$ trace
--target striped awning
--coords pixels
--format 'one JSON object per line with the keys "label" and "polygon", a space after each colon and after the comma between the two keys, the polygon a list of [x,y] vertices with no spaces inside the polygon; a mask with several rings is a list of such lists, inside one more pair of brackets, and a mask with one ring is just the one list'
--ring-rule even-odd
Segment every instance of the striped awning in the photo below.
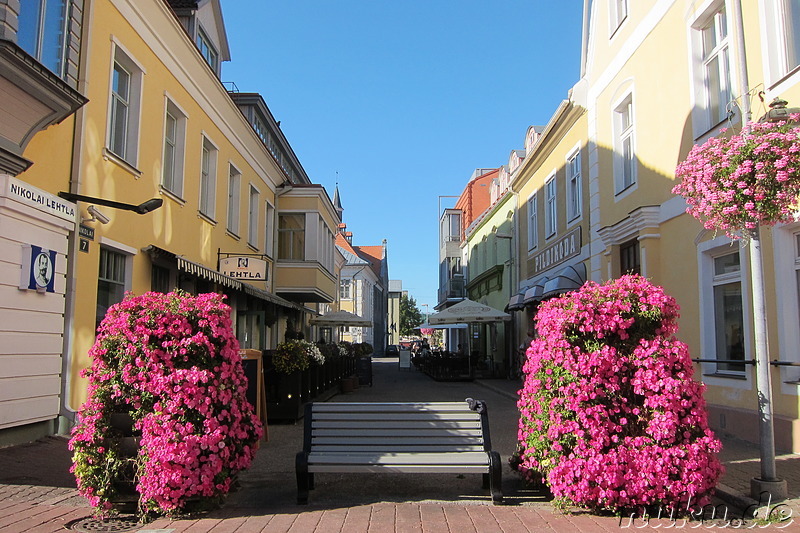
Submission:
{"label": "striped awning", "polygon": [[146,252],[155,255],[171,257],[175,259],[178,270],[194,276],[208,280],[220,285],[240,291],[259,299],[264,300],[283,307],[304,311],[306,309],[301,306],[284,299],[268,291],[255,287],[250,284],[225,275],[215,270],[176,254],[163,249],[154,245],[150,245],[142,250]]}

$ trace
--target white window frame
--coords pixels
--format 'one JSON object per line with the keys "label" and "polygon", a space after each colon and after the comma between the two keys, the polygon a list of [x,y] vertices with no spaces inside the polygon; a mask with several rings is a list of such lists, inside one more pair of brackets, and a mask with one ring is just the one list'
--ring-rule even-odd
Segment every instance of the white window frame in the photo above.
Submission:
{"label": "white window frame", "polygon": [[[776,96],[797,83],[798,79],[797,73],[800,72],[800,5],[796,5],[797,14],[796,27],[792,29],[791,4],[792,0],[773,0],[759,3],[761,11],[761,34],[764,41],[762,52],[766,83],[768,90],[768,100],[774,95]],[[796,57],[792,58],[793,53]]]}
{"label": "white window frame", "polygon": [[[309,217],[303,212],[284,211],[278,213],[278,250],[276,254],[279,260],[286,261],[306,261],[307,255],[306,250],[310,236],[308,231],[311,226]],[[303,228],[280,228],[280,220],[282,216],[296,216],[303,224]],[[281,256],[281,234],[289,235],[288,248],[283,252],[289,252],[285,256]],[[294,233],[302,233],[302,250],[295,250],[294,241]]]}
{"label": "white window frame", "polygon": [[[748,256],[745,248],[740,247],[738,242],[733,242],[724,235],[698,245],[698,279],[700,292],[701,356],[705,359],[715,359],[717,352],[715,303],[714,298],[714,286],[739,280],[741,284],[743,323],[742,337],[745,350],[745,359],[749,359],[750,347],[752,343],[752,317],[749,281]],[[702,363],[704,383],[742,389],[752,389],[752,376],[751,365],[745,365],[744,372],[718,369],[716,362]],[[714,259],[738,251],[740,255],[740,269],[738,275],[715,276]]]}
{"label": "white window frame", "polygon": [[538,228],[539,224],[538,219],[538,211],[537,200],[538,194],[534,193],[528,198],[527,203],[528,218],[527,220],[528,242],[528,251],[535,250],[538,246]]}
{"label": "white window frame", "polygon": [[[27,52],[59,77],[64,76],[68,38],[69,13],[71,3],[66,0],[22,0],[19,4],[17,43]],[[57,48],[55,56],[51,53],[54,44]],[[57,7],[57,11],[52,10],[53,6]],[[29,28],[33,33],[29,34]]]}
{"label": "white window frame", "polygon": [[566,201],[567,223],[573,222],[582,217],[582,179],[581,152],[580,147],[572,151],[567,157],[565,166],[566,174]]}
{"label": "white window frame", "polygon": [[628,0],[609,0],[609,38],[613,37],[626,19],[628,18],[629,9]]}
{"label": "white window frame", "polygon": [[274,257],[275,230],[276,228],[276,209],[269,201],[265,201],[265,222],[264,226],[265,230],[264,249],[264,253],[270,257]]}
{"label": "white window frame", "polygon": [[[619,200],[622,193],[628,194],[637,187],[637,169],[635,119],[633,92],[629,92],[619,100],[613,108],[614,150],[614,177],[615,194]],[[630,172],[625,172],[627,167]],[[626,121],[624,117],[628,117]]]}
{"label": "white window frame", "polygon": [[[781,309],[781,320],[777,321],[778,340],[777,353],[777,360],[800,363],[800,295],[800,221],[788,224],[775,226],[772,232],[774,244],[773,251],[775,270],[775,286],[780,288],[775,295],[777,309]],[[787,394],[800,395],[800,367],[780,367],[781,391]]]}
{"label": "white window frame", "polygon": [[[145,71],[137,61],[117,42],[113,42],[113,48],[110,68],[108,114],[106,138],[106,153],[110,154],[115,158],[126,163],[134,168],[138,166],[140,126],[141,122],[141,104],[142,88]],[[114,74],[118,69],[128,75],[127,93],[123,96],[114,90]],[[120,120],[124,120],[125,124],[122,128],[123,139],[118,139],[116,126]],[[124,117],[119,116],[119,109],[125,109]]]}
{"label": "white window frame", "polygon": [[206,136],[202,134],[201,151],[200,180],[199,201],[198,208],[201,215],[213,221],[216,219],[217,164],[219,151],[212,141]]}
{"label": "white window frame", "polygon": [[229,164],[227,208],[227,230],[235,236],[239,235],[241,195],[240,191],[242,174],[236,166],[231,163]]}
{"label": "white window frame", "polygon": [[260,199],[260,190],[252,183],[250,183],[248,199],[249,197],[248,208],[248,244],[252,247],[256,249],[258,248],[258,236],[259,224],[258,226]]}
{"label": "white window frame", "polygon": [[207,32],[198,24],[195,43],[201,55],[205,61],[214,72],[215,74],[219,74],[219,53],[214,45],[213,41],[209,37]]}
{"label": "white window frame", "polygon": [[545,240],[557,234],[557,215],[558,211],[557,206],[558,197],[557,192],[557,188],[556,173],[554,172],[544,181],[545,203]]}
{"label": "white window frame", "polygon": [[[179,198],[183,198],[184,186],[184,180],[185,138],[187,118],[186,114],[174,101],[167,97],[165,102],[164,139],[161,186],[167,191],[175,195]],[[170,133],[170,117],[174,122],[174,131]],[[172,161],[168,159],[168,152],[172,152]]]}
{"label": "white window frame", "polygon": [[352,279],[341,279],[340,284],[340,300],[348,300],[346,301],[352,300]]}

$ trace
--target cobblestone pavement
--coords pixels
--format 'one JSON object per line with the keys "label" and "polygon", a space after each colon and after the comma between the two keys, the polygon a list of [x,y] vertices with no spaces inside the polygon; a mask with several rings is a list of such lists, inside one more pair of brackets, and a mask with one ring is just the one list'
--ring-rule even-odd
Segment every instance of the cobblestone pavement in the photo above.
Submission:
{"label": "cobblestone pavement", "polygon": [[[509,468],[503,472],[504,506],[491,505],[488,491],[482,490],[479,476],[380,474],[336,474],[318,475],[308,506],[297,506],[293,456],[302,446],[302,424],[270,424],[268,442],[263,443],[251,468],[240,475],[240,489],[230,495],[223,508],[196,518],[176,520],[162,519],[127,530],[142,533],[195,532],[199,533],[300,532],[449,532],[466,533],[563,531],[568,532],[616,531],[620,529],[680,528],[721,526],[720,520],[704,523],[662,520],[628,520],[557,511],[543,494],[526,488]],[[0,449],[0,533],[56,532],[77,521],[91,516],[91,510],[76,492],[74,479],[69,472],[70,456],[64,437],[49,437],[33,443]],[[373,387],[361,387],[351,393],[334,396],[330,401],[452,401],[472,397],[487,401],[493,446],[505,460],[513,453],[516,443],[517,413],[515,399],[519,384],[505,380],[439,383],[413,370],[399,370],[396,359],[375,359]],[[742,509],[753,502],[746,497],[750,479],[759,474],[759,454],[756,446],[723,436],[724,449],[721,455],[727,471],[719,486],[720,503],[730,510],[729,518],[737,518]],[[777,472],[788,481],[790,499],[779,510],[789,510],[796,519],[768,526],[773,530],[786,525],[785,531],[800,531],[800,455],[778,455]],[[123,531],[125,523],[110,524],[88,523],[89,531]]]}

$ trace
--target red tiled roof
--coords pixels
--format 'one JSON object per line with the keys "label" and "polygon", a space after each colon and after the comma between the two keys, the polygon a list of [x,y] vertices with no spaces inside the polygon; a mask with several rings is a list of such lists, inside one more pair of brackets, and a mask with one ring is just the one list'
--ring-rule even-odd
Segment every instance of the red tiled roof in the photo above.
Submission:
{"label": "red tiled roof", "polygon": [[369,262],[372,269],[379,280],[381,277],[381,266],[383,258],[383,246],[357,246],[353,248],[357,251],[358,255]]}
{"label": "red tiled roof", "polygon": [[500,168],[477,177],[468,183],[454,206],[462,211],[462,240],[467,228],[491,205],[491,183],[499,174]]}

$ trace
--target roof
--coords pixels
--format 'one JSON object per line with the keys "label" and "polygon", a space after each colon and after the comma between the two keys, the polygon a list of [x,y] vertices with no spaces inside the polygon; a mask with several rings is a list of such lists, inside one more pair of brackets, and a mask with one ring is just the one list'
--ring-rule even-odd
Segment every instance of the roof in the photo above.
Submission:
{"label": "roof", "polygon": [[381,279],[381,266],[383,259],[383,253],[384,249],[383,246],[358,246],[354,248],[361,258],[369,262],[372,269],[378,279]]}

